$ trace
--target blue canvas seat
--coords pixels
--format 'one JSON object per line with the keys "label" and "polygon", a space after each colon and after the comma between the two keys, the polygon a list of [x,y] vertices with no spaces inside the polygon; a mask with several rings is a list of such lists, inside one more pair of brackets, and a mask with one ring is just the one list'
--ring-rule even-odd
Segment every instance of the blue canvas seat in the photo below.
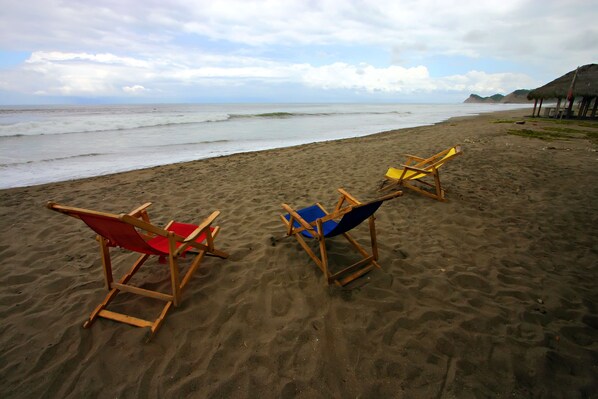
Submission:
{"label": "blue canvas seat", "polygon": [[[294,236],[322,271],[326,277],[328,284],[335,283],[342,286],[367,273],[375,267],[381,268],[377,261],[378,257],[375,228],[374,215],[384,201],[399,196],[403,193],[399,191],[370,202],[362,203],[342,188],[338,190],[341,196],[334,211],[329,214],[320,203],[294,211],[288,204],[282,204],[283,208],[287,213],[280,216],[287,229],[287,236]],[[339,235],[343,235],[363,257],[360,261],[334,274],[329,271],[325,240]],[[361,224],[364,220],[369,220],[370,234],[372,253],[370,254],[349,235],[349,231]],[[316,255],[302,237],[319,240],[320,252],[320,258]]]}

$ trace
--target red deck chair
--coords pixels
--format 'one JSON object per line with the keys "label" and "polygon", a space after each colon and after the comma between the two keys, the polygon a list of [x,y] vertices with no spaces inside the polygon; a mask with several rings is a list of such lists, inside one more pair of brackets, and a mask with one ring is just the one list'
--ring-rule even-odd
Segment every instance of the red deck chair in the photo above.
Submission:
{"label": "red deck chair", "polygon": [[[127,214],[118,215],[65,206],[50,202],[46,206],[52,210],[80,219],[98,234],[97,238],[99,242],[106,286],[109,292],[102,303],[92,313],[84,325],[86,329],[99,317],[105,318],[139,327],[149,327],[148,341],[155,334],[172,305],[177,306],[181,303],[181,293],[197,269],[206,254],[224,258],[228,257],[226,253],[214,248],[214,240],[221,228],[211,226],[220,212],[215,211],[199,225],[188,224],[170,221],[164,229],[151,224],[147,210],[151,203],[145,204]],[[143,296],[162,300],[166,302],[159,316],[155,320],[150,321],[107,310],[107,306],[120,291],[127,292]],[[168,260],[172,290],[171,294],[150,290],[127,284],[140,267],[152,254]],[[118,282],[114,282],[109,247],[119,247],[141,254],[132,267]],[[178,258],[188,252],[192,252],[196,255],[182,280],[179,275]]]}

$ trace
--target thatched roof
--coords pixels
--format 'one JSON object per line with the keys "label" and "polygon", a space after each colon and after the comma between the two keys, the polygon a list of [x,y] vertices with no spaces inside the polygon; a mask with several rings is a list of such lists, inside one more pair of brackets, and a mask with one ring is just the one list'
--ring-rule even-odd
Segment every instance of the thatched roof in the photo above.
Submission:
{"label": "thatched roof", "polygon": [[[579,67],[572,95],[576,97],[594,97],[598,96],[598,64],[590,64]],[[530,92],[527,97],[529,99],[543,99],[566,98],[573,78],[575,74],[575,69],[545,85],[535,89]]]}

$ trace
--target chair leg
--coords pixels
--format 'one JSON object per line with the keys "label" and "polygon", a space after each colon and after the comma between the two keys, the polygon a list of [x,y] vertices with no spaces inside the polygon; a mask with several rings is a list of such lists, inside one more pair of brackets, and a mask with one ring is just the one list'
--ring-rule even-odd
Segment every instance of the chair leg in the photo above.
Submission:
{"label": "chair leg", "polygon": [[378,255],[377,240],[375,226],[375,217],[373,214],[369,219],[369,224],[370,234],[372,253],[374,260],[378,260]]}
{"label": "chair leg", "polygon": [[300,235],[300,233],[296,233],[298,234],[293,234],[293,235],[297,240],[301,246],[306,252],[322,272],[324,272],[324,271],[321,259],[316,256],[316,255],[305,241]]}
{"label": "chair leg", "polygon": [[111,260],[109,251],[108,242],[104,237],[98,235],[97,237],[100,247],[100,252],[103,269],[106,288],[107,290],[111,290],[111,284],[113,281],[113,275],[112,271]]}
{"label": "chair leg", "polygon": [[[106,296],[104,300],[94,310],[90,315],[88,320],[84,323],[83,328],[89,328],[97,318],[101,316],[101,313],[114,298],[118,294],[119,290],[113,287]],[[143,264],[150,256],[146,254],[142,254],[133,265],[129,271],[120,279],[119,284],[126,284],[133,276]]]}
{"label": "chair leg", "polygon": [[318,237],[320,252],[320,258],[322,265],[322,270],[326,279],[327,284],[331,284],[328,268],[328,261],[326,247],[325,239],[323,235],[323,229],[322,222],[319,218],[317,221],[317,226],[319,237]]}
{"label": "chair leg", "polygon": [[180,289],[181,291],[180,283],[178,263],[177,257],[174,255],[177,249],[176,242],[174,238],[174,234],[170,233],[168,239],[169,237],[169,261],[170,273],[173,299],[174,306],[178,307],[180,303]]}
{"label": "chair leg", "polygon": [[439,174],[439,172],[436,168],[433,173],[435,182],[435,186],[437,198],[441,201],[445,201],[444,195],[444,191],[441,186]]}
{"label": "chair leg", "polygon": [[169,311],[173,304],[170,300],[164,307],[160,315],[154,322],[150,329],[149,333],[146,339],[146,342],[149,342],[153,337],[157,331],[161,326],[168,311]]}
{"label": "chair leg", "polygon": [[[157,319],[150,321],[107,310],[106,307],[116,296],[121,291],[117,288],[112,288],[100,305],[97,306],[91,314],[88,320],[84,323],[83,328],[89,328],[96,319],[100,317],[119,322],[124,323],[138,327],[142,327],[149,328],[149,332],[147,336],[146,342],[150,341],[162,324],[166,315],[173,305],[173,301],[167,301]],[[151,256],[143,253],[137,260],[129,271],[119,281],[118,285],[125,285],[145,262]],[[115,282],[113,285],[117,285]]]}
{"label": "chair leg", "polygon": [[[425,196],[441,201],[445,201],[446,200],[440,197],[439,197],[437,193],[433,193],[406,182],[402,182],[404,187],[417,192]],[[422,183],[428,183],[426,182],[419,182]]]}

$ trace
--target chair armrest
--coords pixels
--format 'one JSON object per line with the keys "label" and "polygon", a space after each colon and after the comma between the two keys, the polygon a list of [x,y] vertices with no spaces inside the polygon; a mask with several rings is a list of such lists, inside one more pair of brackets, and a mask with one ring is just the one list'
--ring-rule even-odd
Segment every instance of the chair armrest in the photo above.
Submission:
{"label": "chair armrest", "polygon": [[421,157],[409,154],[402,154],[403,156],[407,158],[405,163],[408,164],[414,162],[412,161],[416,161],[420,162],[425,160],[425,158],[421,158]]}
{"label": "chair armrest", "polygon": [[149,233],[152,233],[163,237],[167,237],[169,232],[164,229],[158,227],[144,220],[137,217],[132,216],[128,214],[122,214],[117,217],[121,220]]}
{"label": "chair armrest", "polygon": [[[282,207],[290,216],[291,214],[291,219],[295,219],[304,229],[310,231],[315,237],[317,234],[314,228],[305,220],[293,209],[288,205],[284,203],[280,205],[282,206]],[[293,229],[292,222],[293,221],[289,220],[289,235],[290,235]]]}
{"label": "chair armrest", "polygon": [[145,212],[148,207],[151,206],[152,202],[148,202],[144,204],[135,209],[128,213],[128,215],[135,217],[139,217],[143,212]]}
{"label": "chair armrest", "polygon": [[419,172],[425,174],[429,174],[432,172],[429,170],[423,169],[413,166],[411,166],[403,164],[404,165],[400,165],[406,170],[411,170]]}
{"label": "chair armrest", "polygon": [[209,216],[191,233],[181,242],[186,243],[194,241],[195,241],[200,234],[213,223],[215,219],[219,216],[220,212],[219,210],[215,211]]}
{"label": "chair armrest", "polygon": [[342,188],[339,188],[338,191],[344,198],[346,200],[349,202],[353,205],[358,205],[362,203]]}

